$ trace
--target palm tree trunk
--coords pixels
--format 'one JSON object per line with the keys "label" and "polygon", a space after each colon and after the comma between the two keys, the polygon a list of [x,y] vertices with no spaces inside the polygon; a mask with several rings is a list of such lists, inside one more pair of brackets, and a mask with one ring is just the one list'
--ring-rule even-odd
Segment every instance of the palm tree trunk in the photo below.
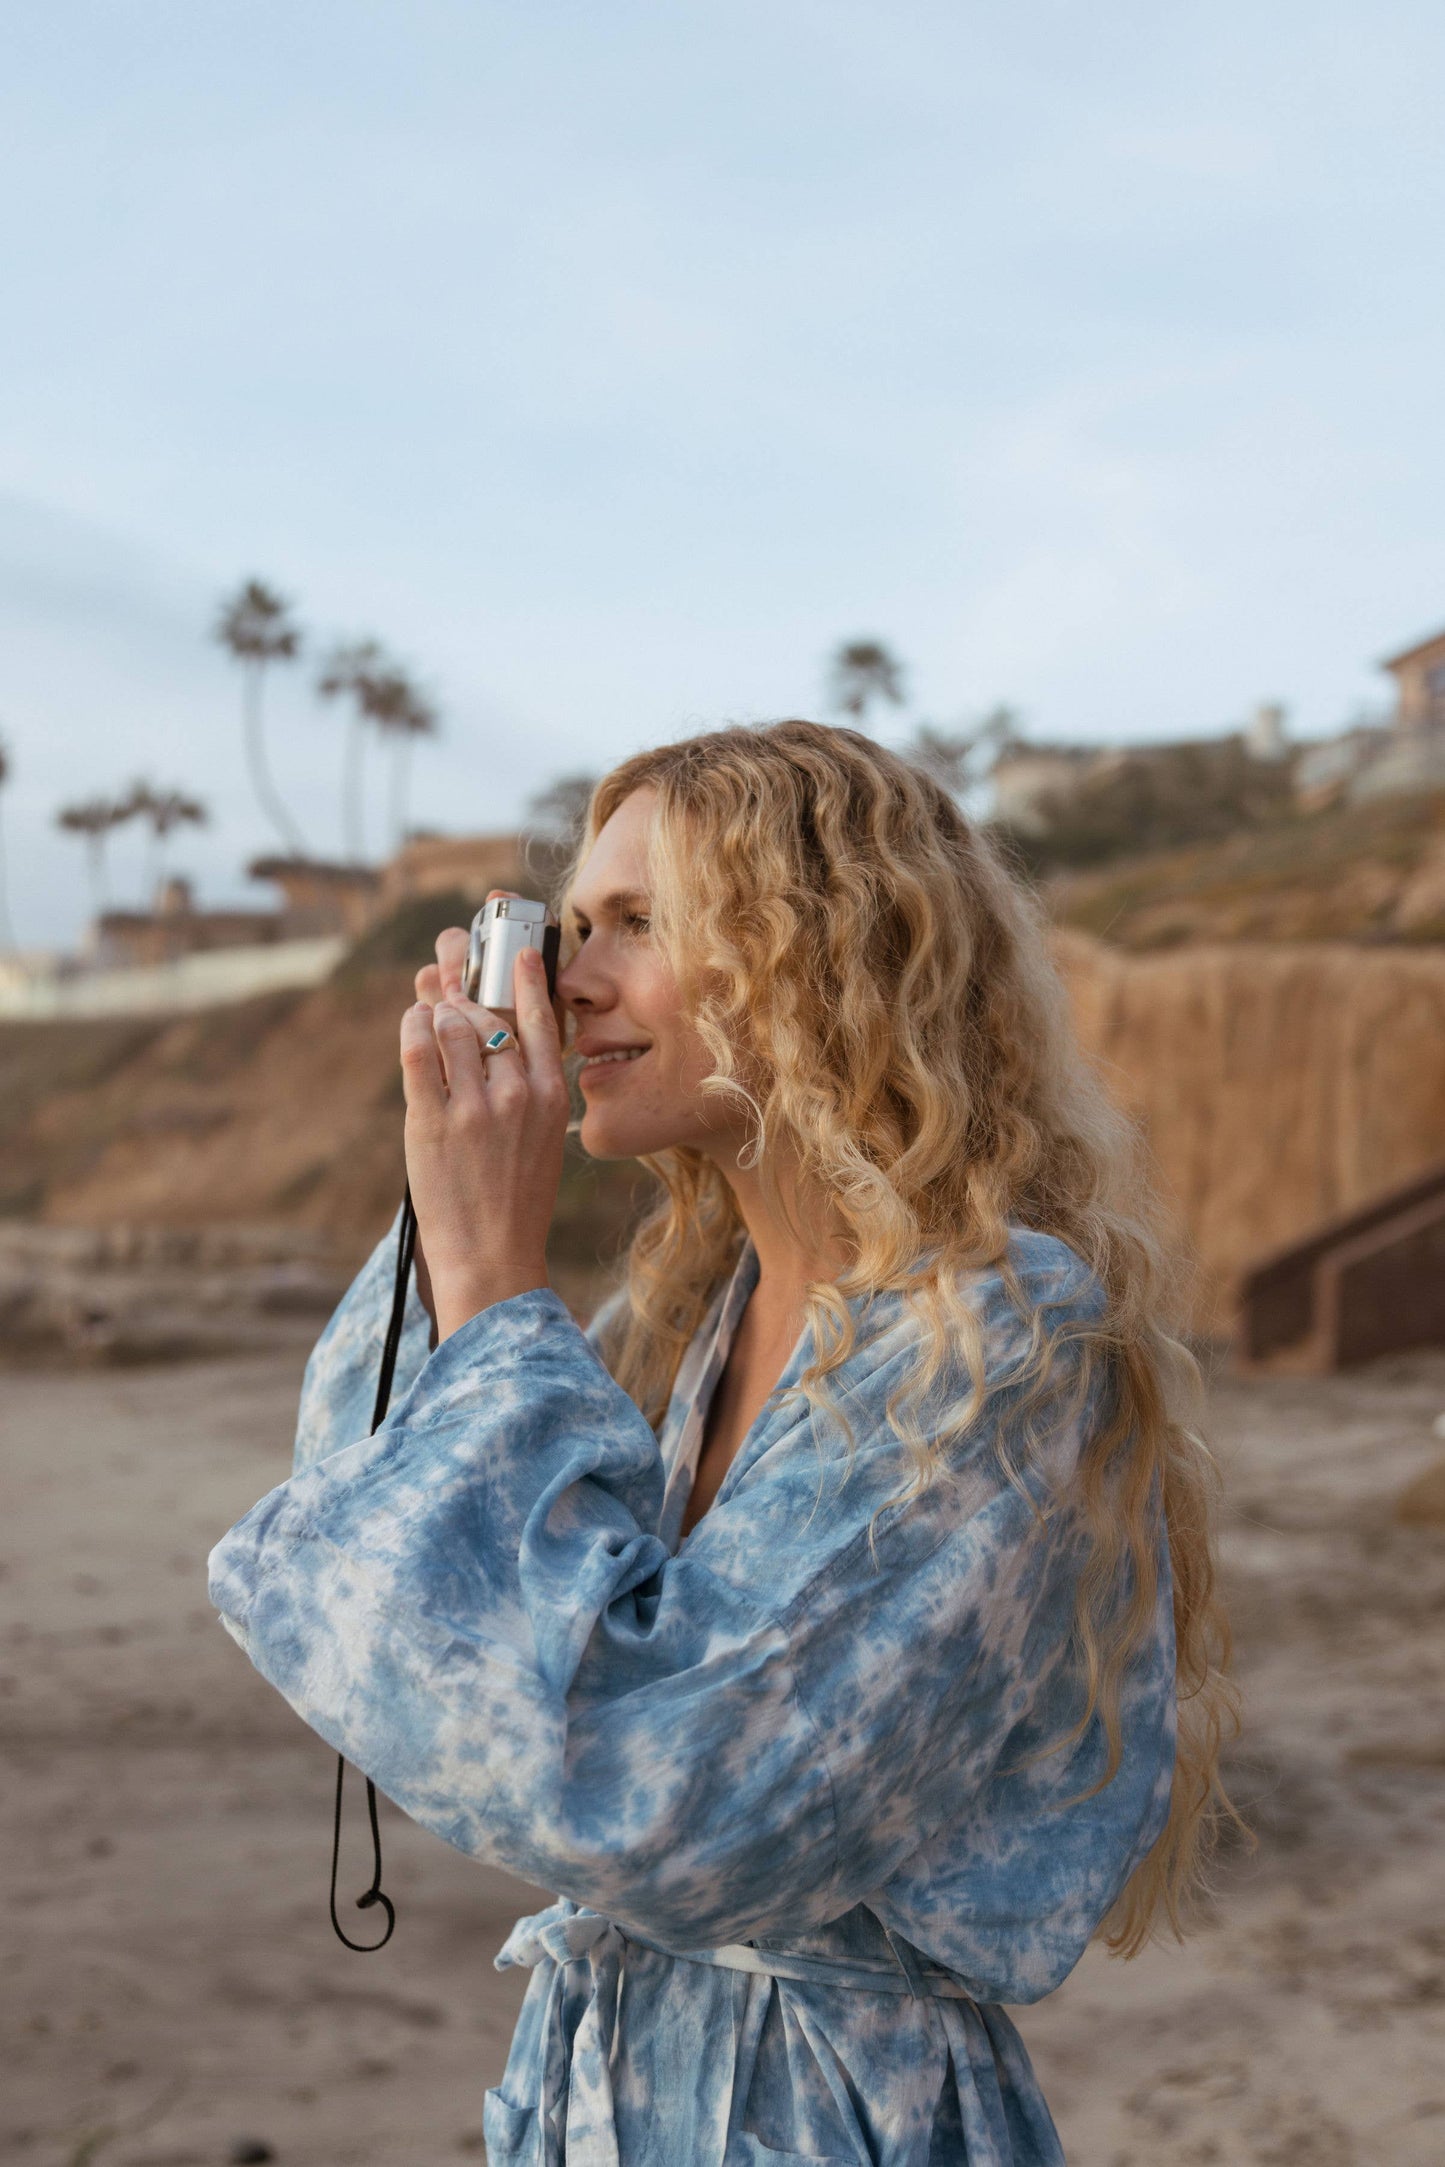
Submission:
{"label": "palm tree trunk", "polygon": [[97,922],[104,913],[106,905],[106,887],[104,857],[104,837],[97,833],[86,836],[86,855],[89,881],[91,889],[92,915]]}
{"label": "palm tree trunk", "polygon": [[345,743],[343,774],[343,833],[345,854],[352,864],[364,863],[365,852],[362,783],[362,765],[364,746],[364,720],[359,710],[350,717]]}
{"label": "palm tree trunk", "polygon": [[397,734],[393,744],[391,787],[391,818],[393,850],[398,852],[405,842],[409,792],[409,759],[411,740],[409,731]]}
{"label": "palm tree trunk", "polygon": [[160,836],[158,828],[152,825],[145,849],[144,874],[146,894],[141,907],[154,915],[158,902],[160,853]]}
{"label": "palm tree trunk", "polygon": [[246,751],[251,783],[264,814],[292,854],[303,858],[308,854],[305,840],[277,791],[270,775],[264,743],[262,705],[262,663],[249,659],[243,668],[243,716]]}

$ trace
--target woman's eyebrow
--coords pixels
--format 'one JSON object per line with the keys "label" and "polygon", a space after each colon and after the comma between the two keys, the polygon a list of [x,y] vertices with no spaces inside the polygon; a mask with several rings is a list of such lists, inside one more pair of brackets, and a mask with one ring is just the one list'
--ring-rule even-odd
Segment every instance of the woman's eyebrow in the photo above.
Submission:
{"label": "woman's eyebrow", "polygon": [[599,900],[594,911],[590,911],[580,902],[573,905],[574,914],[586,918],[611,912],[615,913],[632,906],[640,904],[645,908],[650,906],[650,897],[642,890],[620,890],[611,892]]}

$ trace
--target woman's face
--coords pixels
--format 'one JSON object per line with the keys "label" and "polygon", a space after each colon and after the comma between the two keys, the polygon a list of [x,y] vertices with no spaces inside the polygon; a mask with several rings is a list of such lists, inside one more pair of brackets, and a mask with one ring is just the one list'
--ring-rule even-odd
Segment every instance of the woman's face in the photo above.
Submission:
{"label": "woman's face", "polygon": [[704,1101],[699,1088],[712,1063],[682,1009],[675,978],[651,938],[648,845],[656,792],[642,787],[627,797],[602,828],[579,870],[570,898],[580,937],[578,950],[557,979],[557,993],[575,1019],[575,1050],[584,1057],[578,1075],[586,1110],[579,1137],[588,1155],[601,1159],[641,1156],[675,1146],[695,1146],[715,1156],[737,1151],[745,1131],[717,1101]]}

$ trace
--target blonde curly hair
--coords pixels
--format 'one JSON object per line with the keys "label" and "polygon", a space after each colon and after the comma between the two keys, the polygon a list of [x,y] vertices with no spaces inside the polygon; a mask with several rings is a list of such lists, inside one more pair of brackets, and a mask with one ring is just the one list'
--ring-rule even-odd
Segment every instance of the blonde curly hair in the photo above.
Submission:
{"label": "blonde curly hair", "polygon": [[[935,1479],[945,1445],[976,1422],[987,1393],[980,1328],[966,1298],[969,1273],[1007,1266],[1010,1223],[1058,1236],[1089,1266],[1105,1298],[1100,1314],[1067,1327],[1079,1391],[1107,1365],[1109,1415],[1091,1438],[1077,1474],[1077,1498],[1093,1539],[1075,1617],[1088,1694],[1074,1737],[1097,1715],[1108,1735],[1107,1784],[1120,1763],[1122,1674],[1153,1628],[1161,1503],[1172,1567],[1180,1726],[1169,1821],[1100,1930],[1111,1949],[1132,1956],[1165,1918],[1177,1935],[1228,1802],[1217,1778],[1221,1738],[1239,1725],[1213,1557],[1214,1463],[1182,1413],[1198,1372],[1168,1325],[1170,1278],[1141,1145],[1078,1051],[1036,904],[985,837],[925,771],[851,730],[791,720],[760,727],[730,727],[636,755],[595,786],[577,863],[624,799],[644,786],[656,793],[651,869],[652,927],[714,1066],[704,1087],[749,1109],[752,1152],[774,1207],[789,1214],[798,1195],[824,1203],[852,1262],[805,1295],[815,1354],[797,1389],[835,1415],[826,1382],[857,1344],[852,1298],[896,1291],[920,1319],[920,1361],[887,1413],[913,1465],[906,1496]],[[655,1425],[663,1417],[682,1354],[737,1253],[744,1230],[730,1188],[711,1159],[681,1147],[645,1159],[661,1190],[629,1241],[620,1318],[606,1348],[610,1369]],[[973,1387],[946,1424],[922,1421],[934,1387],[962,1350]],[[1041,1409],[1062,1335],[1033,1318],[1032,1403]],[[786,1161],[796,1184],[780,1188],[775,1170]]]}

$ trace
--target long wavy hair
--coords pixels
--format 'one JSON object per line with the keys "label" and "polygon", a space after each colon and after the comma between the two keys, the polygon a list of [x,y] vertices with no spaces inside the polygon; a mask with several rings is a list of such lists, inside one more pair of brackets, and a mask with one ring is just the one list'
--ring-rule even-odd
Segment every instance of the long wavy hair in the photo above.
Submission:
{"label": "long wavy hair", "polygon": [[[653,792],[651,924],[713,1065],[703,1089],[747,1108],[751,1152],[776,1210],[823,1206],[850,1263],[805,1293],[815,1355],[797,1389],[836,1415],[826,1382],[857,1344],[852,1298],[896,1291],[918,1315],[919,1363],[887,1411],[912,1468],[903,1496],[934,1480],[947,1444],[976,1422],[987,1395],[981,1329],[968,1301],[968,1274],[1007,1263],[1011,1222],[1059,1237],[1090,1267],[1106,1298],[1097,1317],[1070,1325],[1070,1370],[1082,1392],[1104,1364],[1107,1413],[1087,1440],[1074,1491],[1092,1540],[1074,1621],[1087,1695],[1073,1738],[1098,1716],[1108,1737],[1107,1784],[1121,1763],[1121,1680],[1153,1628],[1161,1502],[1172,1567],[1180,1729],[1169,1820],[1100,1930],[1111,1950],[1134,1955],[1163,1918],[1178,1935],[1228,1801],[1217,1778],[1221,1740],[1238,1722],[1213,1556],[1214,1465],[1187,1415],[1198,1373],[1170,1326],[1171,1276],[1142,1146],[1077,1049],[1037,905],[990,843],[925,771],[852,730],[788,721],[722,729],[629,758],[594,788],[577,862],[624,799],[643,786]],[[656,1425],[664,1413],[682,1356],[744,1235],[730,1186],[703,1153],[678,1147],[644,1160],[660,1187],[628,1245],[621,1310],[604,1352],[615,1377]],[[1033,1318],[1030,1397],[1041,1409],[1063,1335]],[[930,1395],[963,1350],[973,1388],[941,1423]]]}

